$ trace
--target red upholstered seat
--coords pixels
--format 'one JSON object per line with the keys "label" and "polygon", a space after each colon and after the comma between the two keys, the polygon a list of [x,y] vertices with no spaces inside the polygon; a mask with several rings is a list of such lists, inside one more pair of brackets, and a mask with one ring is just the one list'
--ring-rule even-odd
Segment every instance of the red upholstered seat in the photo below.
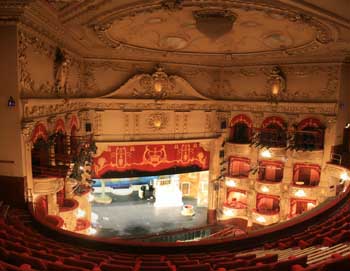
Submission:
{"label": "red upholstered seat", "polygon": [[142,266],[137,270],[142,271],[173,271],[173,269],[171,267],[167,266]]}
{"label": "red upholstered seat", "polygon": [[244,255],[238,255],[233,258],[235,259],[239,259],[250,260],[256,258],[256,254],[248,254]]}
{"label": "red upholstered seat", "polygon": [[104,271],[117,271],[115,270],[122,271],[133,271],[134,269],[134,267],[132,266],[123,265],[107,264],[101,264],[100,267],[101,270]]}
{"label": "red upholstered seat", "polygon": [[21,268],[14,265],[12,265],[8,263],[1,261],[0,262],[0,266],[1,266],[0,270],[9,271],[23,271],[23,269],[19,269]]}
{"label": "red upholstered seat", "polygon": [[169,266],[168,262],[158,261],[142,261],[142,259],[140,265],[143,266]]}
{"label": "red upholstered seat", "polygon": [[287,271],[291,270],[292,266],[298,264],[304,267],[306,267],[307,260],[307,256],[300,256],[302,257],[297,257],[275,263],[273,267],[273,270],[278,271]]}
{"label": "red upholstered seat", "polygon": [[249,265],[255,265],[257,263],[272,263],[277,261],[278,259],[278,254],[269,254],[271,255],[267,255],[260,257],[254,259],[249,262]]}
{"label": "red upholstered seat", "polygon": [[182,261],[177,260],[173,260],[169,262],[172,262],[170,263],[176,266],[183,265],[194,265],[199,264],[199,260],[180,260]]}
{"label": "red upholstered seat", "polygon": [[233,269],[236,271],[268,271],[273,270],[271,265],[269,264],[259,264],[257,265],[244,267]]}
{"label": "red upholstered seat", "polygon": [[200,264],[196,265],[182,265],[177,267],[176,270],[177,271],[213,271],[213,270],[209,264]]}
{"label": "red upholstered seat", "polygon": [[322,271],[331,271],[350,270],[350,256],[348,255],[344,257],[337,257],[327,261],[322,269]]}
{"label": "red upholstered seat", "polygon": [[43,251],[40,251],[32,250],[31,253],[32,256],[38,258],[48,261],[53,262],[57,261],[60,259],[57,256],[47,253]]}
{"label": "red upholstered seat", "polygon": [[39,270],[48,270],[46,266],[45,262],[37,258],[31,256],[13,252],[10,252],[8,256],[8,257],[7,261],[12,264],[17,266],[21,266],[23,264],[28,264],[33,268]]}
{"label": "red upholstered seat", "polygon": [[47,263],[47,270],[50,271],[87,271],[90,269],[86,269],[74,266],[68,265],[66,265],[62,263]]}
{"label": "red upholstered seat", "polygon": [[10,241],[5,241],[4,243],[4,247],[9,250],[14,252],[23,253],[28,253],[29,255],[30,250],[24,246],[18,243],[17,243]]}
{"label": "red upholstered seat", "polygon": [[80,258],[80,259],[85,261],[92,262],[98,265],[103,262],[105,262],[109,260],[108,256],[106,257],[100,256],[102,257],[92,256],[81,255]]}
{"label": "red upholstered seat", "polygon": [[313,265],[307,266],[309,267],[304,267],[300,265],[294,265],[291,267],[291,271],[322,271],[322,269],[324,266],[323,262],[322,264]]}
{"label": "red upholstered seat", "polygon": [[70,258],[66,258],[62,260],[65,265],[77,266],[78,267],[82,267],[88,269],[93,269],[96,265],[96,264],[91,262],[77,259]]}
{"label": "red upholstered seat", "polygon": [[321,243],[325,246],[331,246],[343,241],[350,240],[350,230],[342,230],[339,234],[329,237],[324,237],[323,239],[323,243]]}
{"label": "red upholstered seat", "polygon": [[107,262],[108,264],[123,265],[134,266],[136,261],[135,259],[112,259]]}
{"label": "red upholstered seat", "polygon": [[223,268],[227,269],[227,270],[236,268],[243,267],[247,266],[249,261],[241,259],[238,259],[229,261],[223,262],[221,262],[217,264],[214,265],[215,269],[219,268]]}

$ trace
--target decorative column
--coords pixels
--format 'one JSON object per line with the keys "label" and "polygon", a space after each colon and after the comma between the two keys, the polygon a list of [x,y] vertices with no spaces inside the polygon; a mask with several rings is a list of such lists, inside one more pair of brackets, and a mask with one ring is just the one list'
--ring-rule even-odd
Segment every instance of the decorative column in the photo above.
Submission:
{"label": "decorative column", "polygon": [[211,142],[210,147],[210,159],[209,172],[208,195],[208,224],[212,224],[216,223],[216,209],[217,209],[220,185],[220,179],[219,181],[220,173],[220,148],[224,138],[221,136]]}
{"label": "decorative column", "polygon": [[247,221],[248,219],[247,227],[252,227],[252,226],[254,222],[252,219],[252,213],[256,208],[256,196],[257,194],[255,190],[252,189],[247,192]]}
{"label": "decorative column", "polygon": [[33,188],[34,184],[33,184],[32,163],[32,144],[31,137],[34,127],[34,122],[28,122],[22,124],[22,139],[24,144],[24,148],[25,166],[24,166],[26,173],[25,194],[25,200],[29,202],[33,202]]}
{"label": "decorative column", "polygon": [[59,208],[57,202],[57,197],[56,193],[51,193],[47,195],[48,203],[48,215],[57,215],[59,212]]}
{"label": "decorative column", "polygon": [[54,144],[50,144],[49,149],[49,153],[50,165],[52,166],[56,166],[55,157],[55,144],[53,143]]}
{"label": "decorative column", "polygon": [[290,196],[288,192],[288,191],[281,193],[280,204],[280,221],[284,221],[287,220],[288,216],[290,212]]}
{"label": "decorative column", "polygon": [[71,151],[71,145],[70,138],[70,134],[67,133],[65,137],[66,141],[65,139],[66,150],[68,155],[70,155]]}
{"label": "decorative column", "polygon": [[324,134],[324,148],[323,155],[322,170],[326,166],[330,159],[332,148],[332,146],[336,144],[336,120],[337,122],[336,116],[330,116],[325,118],[326,122],[326,128]]}

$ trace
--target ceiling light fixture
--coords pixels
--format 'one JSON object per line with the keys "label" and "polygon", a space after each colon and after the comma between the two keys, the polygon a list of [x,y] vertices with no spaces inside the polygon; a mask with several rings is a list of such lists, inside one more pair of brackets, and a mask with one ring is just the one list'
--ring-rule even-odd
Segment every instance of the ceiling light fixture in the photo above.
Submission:
{"label": "ceiling light fixture", "polygon": [[273,103],[277,104],[280,99],[283,92],[285,92],[286,88],[286,79],[284,74],[280,67],[276,66],[274,66],[271,71],[268,81],[268,87],[270,91],[269,98],[270,102]]}

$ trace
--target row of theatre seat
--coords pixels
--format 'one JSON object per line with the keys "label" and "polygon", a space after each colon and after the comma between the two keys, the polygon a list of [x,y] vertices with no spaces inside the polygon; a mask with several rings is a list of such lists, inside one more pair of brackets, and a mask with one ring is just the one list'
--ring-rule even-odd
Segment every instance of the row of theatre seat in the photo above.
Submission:
{"label": "row of theatre seat", "polygon": [[350,240],[350,207],[346,205],[334,215],[329,218],[325,221],[321,223],[311,226],[304,231],[299,233],[297,233],[282,239],[280,239],[272,243],[266,243],[264,246],[265,249],[277,248],[281,249],[285,249],[297,246],[303,249],[312,246],[318,245],[327,246],[331,246],[337,244],[341,242]]}
{"label": "row of theatre seat", "polygon": [[[307,266],[307,255],[293,256],[282,260],[278,258],[278,254],[257,255],[253,251],[243,254],[239,254],[230,250],[208,251],[200,253],[172,254],[147,254],[147,250],[143,255],[130,253],[91,249],[72,244],[59,242],[38,232],[32,225],[30,221],[30,216],[25,210],[11,209],[6,219],[0,217],[0,271],[4,270],[17,271],[15,270],[72,271],[145,271],[149,270],[156,271],[223,271],[234,270],[238,271],[249,270],[273,271],[326,270],[350,270],[350,257],[335,254],[330,258],[318,264]],[[339,224],[340,217],[347,217],[350,208],[346,207],[339,211],[337,216],[324,223],[309,228],[310,233],[320,228],[328,228],[330,221]],[[268,246],[278,248],[280,244],[289,242],[287,240],[281,240]],[[332,236],[333,244],[348,240],[343,239],[339,241]]]}

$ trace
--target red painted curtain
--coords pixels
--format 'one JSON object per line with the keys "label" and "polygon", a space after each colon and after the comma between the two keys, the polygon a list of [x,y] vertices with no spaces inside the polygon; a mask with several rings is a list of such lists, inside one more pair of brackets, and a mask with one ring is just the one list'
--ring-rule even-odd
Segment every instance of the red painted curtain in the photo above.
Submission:
{"label": "red painted curtain", "polygon": [[209,170],[209,152],[204,150],[199,143],[184,143],[182,144],[163,144],[120,146],[111,145],[100,155],[93,159],[93,166],[95,177],[100,177],[108,171],[113,171],[124,172],[130,170],[138,170],[142,171],[155,172],[175,167],[180,167],[197,166],[203,170]]}

